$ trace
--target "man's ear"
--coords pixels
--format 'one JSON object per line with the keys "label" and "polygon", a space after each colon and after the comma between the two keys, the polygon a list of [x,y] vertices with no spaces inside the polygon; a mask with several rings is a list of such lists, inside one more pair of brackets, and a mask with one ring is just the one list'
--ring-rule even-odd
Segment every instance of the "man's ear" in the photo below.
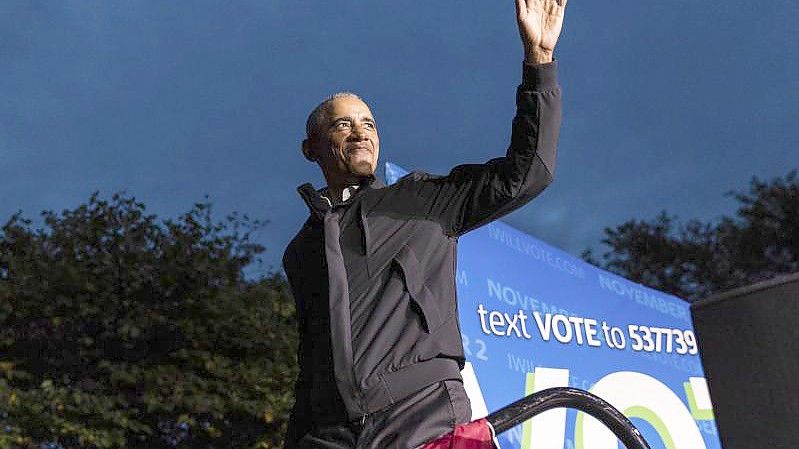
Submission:
{"label": "man's ear", "polygon": [[313,144],[310,138],[305,138],[302,143],[302,152],[306,159],[312,162],[317,162],[317,157],[313,150]]}

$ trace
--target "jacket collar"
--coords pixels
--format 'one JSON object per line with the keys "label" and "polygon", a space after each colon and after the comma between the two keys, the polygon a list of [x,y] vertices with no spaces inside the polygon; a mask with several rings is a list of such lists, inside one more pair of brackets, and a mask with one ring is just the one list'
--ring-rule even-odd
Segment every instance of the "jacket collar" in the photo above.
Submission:
{"label": "jacket collar", "polygon": [[[315,189],[311,183],[306,183],[297,187],[298,192],[307,205],[312,216],[322,219],[325,213],[331,208],[329,202],[322,197],[322,189]],[[349,204],[363,192],[370,189],[377,189],[385,187],[385,183],[381,179],[374,175],[370,175],[361,179],[359,183],[360,186],[347,201],[338,204]]]}

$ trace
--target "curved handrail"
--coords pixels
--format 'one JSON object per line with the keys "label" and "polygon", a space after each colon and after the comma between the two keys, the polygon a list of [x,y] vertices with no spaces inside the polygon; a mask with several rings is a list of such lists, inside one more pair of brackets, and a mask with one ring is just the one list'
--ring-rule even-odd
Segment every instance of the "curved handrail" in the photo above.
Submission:
{"label": "curved handrail", "polygon": [[542,412],[555,408],[564,407],[578,409],[598,419],[614,433],[624,444],[629,449],[651,449],[640,432],[622,413],[601,398],[586,391],[569,387],[557,387],[543,390],[529,395],[490,414],[486,418],[491,424],[497,434],[505,431],[525,421]]}

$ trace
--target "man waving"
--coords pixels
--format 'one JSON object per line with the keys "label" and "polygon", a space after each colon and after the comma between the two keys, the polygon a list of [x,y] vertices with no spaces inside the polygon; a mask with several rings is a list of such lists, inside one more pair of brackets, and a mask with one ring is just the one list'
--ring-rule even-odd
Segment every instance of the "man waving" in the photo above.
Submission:
{"label": "man waving", "polygon": [[285,441],[285,449],[413,449],[471,419],[471,408],[459,375],[465,361],[458,319],[455,280],[456,245],[459,235],[519,208],[540,193],[553,179],[561,110],[553,51],[562,27],[566,0],[516,0],[517,21],[524,48],[523,78],[517,92],[517,113],[513,120],[511,139],[506,155],[481,164],[457,165],[444,177],[416,171],[387,187],[374,175],[379,153],[378,128],[369,108],[357,95],[346,92],[332,95],[312,111],[307,122],[307,137],[302,144],[303,156],[319,165],[328,186],[317,190],[307,183],[297,188],[310,211],[309,218],[285,250],[283,262],[296,302],[301,340],[298,352],[300,374],[295,387],[296,398]]}

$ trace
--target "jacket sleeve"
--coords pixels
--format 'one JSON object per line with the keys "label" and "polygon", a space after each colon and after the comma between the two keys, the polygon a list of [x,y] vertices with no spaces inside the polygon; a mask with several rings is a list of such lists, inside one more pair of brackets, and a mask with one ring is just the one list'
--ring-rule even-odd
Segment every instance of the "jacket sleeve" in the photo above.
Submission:
{"label": "jacket sleeve", "polygon": [[439,221],[446,235],[458,236],[500,217],[520,207],[538,195],[553,179],[557,144],[561,119],[561,92],[557,80],[557,61],[545,64],[523,66],[523,79],[516,96],[517,110],[513,120],[510,145],[505,156],[492,159],[485,163],[457,165],[447,176],[415,175],[409,184],[421,206],[427,219]]}
{"label": "jacket sleeve", "polygon": [[[304,371],[300,370],[294,384],[294,404],[291,409],[286,433],[284,437],[285,447],[293,447],[307,430],[309,414],[307,409],[309,402],[309,388],[307,375]],[[292,244],[290,243],[283,255],[283,265],[292,295],[295,299],[298,337],[298,345],[296,354],[297,364],[301,365],[304,352],[304,334],[306,318],[303,313],[304,307],[301,301],[301,293],[297,286],[296,272],[297,274],[296,254]]]}

